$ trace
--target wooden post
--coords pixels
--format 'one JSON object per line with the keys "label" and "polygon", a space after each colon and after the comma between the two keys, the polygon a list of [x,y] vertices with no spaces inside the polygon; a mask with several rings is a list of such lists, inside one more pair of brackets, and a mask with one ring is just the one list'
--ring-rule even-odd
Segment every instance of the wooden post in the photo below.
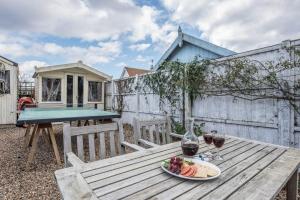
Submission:
{"label": "wooden post", "polygon": [[33,131],[31,135],[27,135],[30,137],[27,139],[26,138],[27,144],[28,147],[32,145],[32,141],[35,133],[36,133],[38,126],[38,124],[35,124],[34,127]]}
{"label": "wooden post", "polygon": [[140,105],[140,94],[138,84],[139,86],[138,75],[136,75],[135,80],[136,78],[135,82],[136,80],[136,117],[140,118],[139,117],[139,113]]}
{"label": "wooden post", "polygon": [[134,116],[133,121],[134,136],[134,140],[135,144],[138,144],[139,140],[140,138],[141,140],[141,127],[139,122],[137,118],[135,117]]}
{"label": "wooden post", "polygon": [[112,80],[111,85],[111,110],[114,111],[115,111],[114,98],[115,100],[115,93],[114,89],[115,87],[114,80]]}
{"label": "wooden post", "polygon": [[27,146],[30,135],[31,130],[31,126],[33,125],[29,124],[28,125],[26,129],[25,136],[24,134],[25,138],[24,140],[25,146],[26,147]]}
{"label": "wooden post", "polygon": [[294,136],[293,138],[294,133],[293,132],[293,128],[294,124],[290,124],[295,120],[291,119],[293,116],[291,111],[291,107],[287,101],[285,100],[278,100],[278,131],[279,141],[279,145],[288,146],[293,146],[294,140]]}
{"label": "wooden post", "polygon": [[118,120],[119,137],[119,146],[118,144],[119,148],[119,154],[124,154],[125,152],[125,148],[122,144],[125,140],[124,135],[123,124],[121,119]]}
{"label": "wooden post", "polygon": [[50,127],[48,127],[48,131],[50,135],[52,145],[56,159],[58,164],[62,164],[61,163],[59,152],[58,150],[56,141],[52,125],[50,123]]}
{"label": "wooden post", "polygon": [[63,128],[63,135],[64,151],[64,162],[66,168],[67,166],[67,153],[72,152],[71,136],[70,129],[70,124],[68,124],[64,123]]}
{"label": "wooden post", "polygon": [[38,127],[36,133],[33,134],[32,147],[29,154],[27,163],[26,164],[26,169],[28,170],[31,163],[32,163],[34,156],[36,152],[38,140],[39,139],[39,135],[41,128]]}
{"label": "wooden post", "polygon": [[298,198],[297,199],[298,187],[298,171],[297,169],[291,177],[287,184],[287,200],[297,200]]}

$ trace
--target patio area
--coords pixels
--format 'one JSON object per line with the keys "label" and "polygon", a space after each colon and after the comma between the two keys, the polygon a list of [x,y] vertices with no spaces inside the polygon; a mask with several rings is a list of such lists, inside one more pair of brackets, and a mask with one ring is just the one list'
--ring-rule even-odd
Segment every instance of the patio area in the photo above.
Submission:
{"label": "patio area", "polygon": [[[63,157],[63,144],[62,125],[56,125],[53,127],[56,134],[56,139],[59,152],[63,163],[59,166],[56,162],[53,151],[44,140],[40,139],[38,145],[39,150],[38,150],[35,158],[28,171],[25,170],[29,150],[24,147],[24,140],[25,128],[21,128],[9,126],[0,128],[0,195],[0,199],[9,199],[13,200],[18,199],[60,199],[61,197],[57,185],[54,174],[56,170],[64,168]],[[125,135],[128,141],[132,140],[129,133],[133,130],[125,125]]]}
{"label": "patio area", "polygon": [[[28,150],[24,148],[24,138],[25,128],[6,127],[8,128],[1,128],[0,131],[1,135],[0,146],[1,155],[0,160],[0,168],[1,166],[0,179],[1,182],[0,187],[0,197],[6,199],[59,199],[61,198],[54,175],[54,171],[64,168],[64,164],[58,165],[55,160],[52,150],[45,142],[44,140],[40,140],[38,145],[40,150],[36,153],[36,158],[27,172],[25,169],[27,158]],[[54,129],[56,133],[56,138],[60,154],[63,155],[62,142],[62,125],[55,125]],[[132,136],[133,132],[131,127],[125,125],[124,129],[126,141],[132,142]],[[286,193],[284,188],[276,198],[281,200],[286,199]]]}

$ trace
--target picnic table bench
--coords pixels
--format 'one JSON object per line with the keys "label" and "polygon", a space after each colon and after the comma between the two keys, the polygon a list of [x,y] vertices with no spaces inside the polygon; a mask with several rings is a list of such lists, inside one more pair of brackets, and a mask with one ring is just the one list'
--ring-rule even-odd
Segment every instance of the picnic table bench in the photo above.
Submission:
{"label": "picnic table bench", "polygon": [[[260,200],[273,199],[286,185],[287,193],[287,199],[292,200],[297,200],[298,169],[300,161],[300,151],[295,149],[282,147],[264,143],[232,137],[227,137],[225,143],[220,152],[224,159],[211,161],[221,169],[222,173],[218,178],[208,181],[194,181],[177,178],[166,173],[160,168],[161,161],[175,155],[182,155],[180,142],[172,143],[136,152],[83,164],[74,167],[57,170],[55,174],[59,188],[64,199],[208,199],[215,199],[219,200],[223,199],[238,200],[258,199]],[[203,152],[208,149],[202,139],[200,142],[199,152]]]}

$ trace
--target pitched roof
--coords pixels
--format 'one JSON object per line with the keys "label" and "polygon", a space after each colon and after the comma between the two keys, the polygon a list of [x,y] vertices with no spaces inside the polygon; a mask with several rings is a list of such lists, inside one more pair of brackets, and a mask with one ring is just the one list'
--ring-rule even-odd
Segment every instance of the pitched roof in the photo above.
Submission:
{"label": "pitched roof", "polygon": [[232,55],[236,53],[236,52],[230,50],[211,43],[195,37],[188,34],[182,32],[181,28],[179,27],[178,31],[178,35],[174,42],[171,45],[159,60],[155,66],[155,68],[158,68],[160,64],[161,64],[173,53],[175,49],[182,46],[183,42],[186,42],[194,45],[198,47],[214,53],[215,54],[219,55],[220,57]]}
{"label": "pitched roof", "polygon": [[150,72],[151,70],[144,69],[138,68],[128,67],[124,67],[124,68],[123,72],[121,76],[125,75],[124,74],[124,70],[126,70],[128,74],[129,77],[133,76],[138,75],[144,74]]}
{"label": "pitched roof", "polygon": [[11,60],[0,55],[0,60],[3,60],[14,66],[18,67],[18,63],[15,62]]}
{"label": "pitched roof", "polygon": [[35,69],[35,73],[33,74],[33,78],[35,78],[38,74],[38,73],[51,71],[65,69],[72,68],[76,67],[84,69],[88,71],[104,78],[108,80],[111,80],[112,78],[113,77],[109,75],[104,73],[97,70],[96,69],[84,64],[80,61],[76,62],[78,63],[73,63],[58,65],[51,66],[45,67],[36,67]]}

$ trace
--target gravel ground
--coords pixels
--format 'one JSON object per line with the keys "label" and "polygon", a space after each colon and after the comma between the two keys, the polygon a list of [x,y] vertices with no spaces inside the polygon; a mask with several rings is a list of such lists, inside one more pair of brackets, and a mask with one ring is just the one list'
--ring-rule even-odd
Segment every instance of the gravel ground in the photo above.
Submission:
{"label": "gravel ground", "polygon": [[[61,165],[56,164],[52,150],[40,136],[37,153],[29,171],[25,171],[25,167],[28,153],[28,149],[24,147],[24,138],[25,128],[7,127],[5,128],[0,128],[0,200],[13,199],[11,200],[22,199],[26,200],[29,199],[60,199],[60,193],[59,193],[54,175],[55,170],[63,168],[63,164]],[[63,161],[62,127],[58,125],[53,128],[56,134],[56,138],[62,161]],[[132,142],[132,129],[127,125],[125,125],[125,137],[126,141]],[[286,199],[285,189],[276,198],[276,200],[282,200]]]}

